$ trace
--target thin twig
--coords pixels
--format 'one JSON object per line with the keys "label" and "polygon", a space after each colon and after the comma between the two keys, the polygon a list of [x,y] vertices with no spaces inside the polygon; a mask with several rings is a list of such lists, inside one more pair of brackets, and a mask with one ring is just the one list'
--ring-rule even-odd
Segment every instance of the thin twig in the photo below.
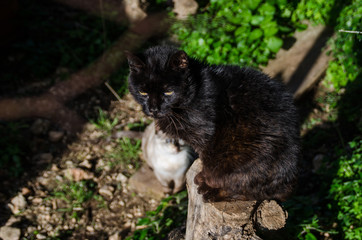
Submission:
{"label": "thin twig", "polygon": [[353,31],[340,29],[339,32],[349,33],[358,34],[362,34],[362,32],[360,31]]}
{"label": "thin twig", "polygon": [[125,101],[120,98],[120,97],[116,92],[108,83],[109,82],[106,82],[104,83],[107,87],[117,99],[120,103],[124,103]]}

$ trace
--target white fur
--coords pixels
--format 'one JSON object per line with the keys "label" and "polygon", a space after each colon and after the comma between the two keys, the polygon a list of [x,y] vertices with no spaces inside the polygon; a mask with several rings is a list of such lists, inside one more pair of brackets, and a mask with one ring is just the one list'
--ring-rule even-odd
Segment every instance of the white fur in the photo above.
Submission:
{"label": "white fur", "polygon": [[[184,186],[185,182],[185,175],[187,170],[194,158],[193,151],[189,146],[185,145],[182,140],[178,140],[178,145],[172,143],[166,135],[160,131],[156,135],[155,124],[153,121],[146,129],[142,139],[142,145],[143,155],[148,165],[153,168],[155,175],[164,188],[165,191],[174,193],[181,190]],[[172,181],[174,181],[174,187],[172,190],[170,187]]]}

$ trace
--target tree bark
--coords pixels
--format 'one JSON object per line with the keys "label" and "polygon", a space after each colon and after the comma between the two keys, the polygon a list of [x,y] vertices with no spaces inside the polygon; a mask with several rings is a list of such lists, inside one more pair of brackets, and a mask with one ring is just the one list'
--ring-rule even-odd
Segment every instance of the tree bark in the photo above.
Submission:
{"label": "tree bark", "polygon": [[194,182],[194,178],[202,169],[202,164],[200,159],[196,160],[187,173],[186,181],[189,199],[185,240],[228,239],[242,239],[257,240],[262,239],[256,235],[256,230],[259,229],[266,231],[280,229],[284,227],[286,223],[287,214],[277,202],[266,200],[261,203],[254,201],[241,201],[225,202],[205,203],[201,195],[197,193],[197,186]]}

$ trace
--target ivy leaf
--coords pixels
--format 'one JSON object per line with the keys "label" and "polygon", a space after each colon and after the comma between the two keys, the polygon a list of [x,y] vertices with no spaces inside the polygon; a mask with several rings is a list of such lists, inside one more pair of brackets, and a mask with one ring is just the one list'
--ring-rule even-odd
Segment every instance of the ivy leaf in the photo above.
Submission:
{"label": "ivy leaf", "polygon": [[275,21],[269,22],[263,21],[261,25],[260,26],[264,31],[265,38],[266,37],[270,37],[274,35],[278,32],[278,26],[276,22]]}
{"label": "ivy leaf", "polygon": [[258,29],[255,29],[250,33],[249,38],[249,42],[251,42],[259,38],[263,35],[263,33],[261,29],[257,28]]}
{"label": "ivy leaf", "polygon": [[261,5],[262,6],[258,8],[259,13],[262,15],[267,16],[274,15],[275,11],[275,7],[267,3],[265,3]]}
{"label": "ivy leaf", "polygon": [[283,44],[283,40],[277,37],[273,36],[271,37],[267,40],[267,46],[272,52],[276,53],[281,48]]}
{"label": "ivy leaf", "polygon": [[282,32],[288,33],[292,31],[292,28],[285,26],[279,26],[279,30]]}
{"label": "ivy leaf", "polygon": [[241,37],[249,35],[250,29],[251,28],[247,25],[248,26],[242,26],[236,29],[234,33],[235,36],[237,37],[241,36]]}
{"label": "ivy leaf", "polygon": [[251,24],[254,25],[258,25],[264,20],[264,16],[257,15],[253,15],[255,16],[252,16],[251,20]]}
{"label": "ivy leaf", "polygon": [[242,9],[241,14],[240,12],[240,16],[242,19],[244,24],[247,23],[249,23],[250,22],[252,18],[252,14],[250,10],[248,9]]}
{"label": "ivy leaf", "polygon": [[277,4],[282,7],[283,7],[287,4],[287,0],[277,0]]}
{"label": "ivy leaf", "polygon": [[260,4],[261,0],[247,0],[247,4],[248,6],[251,10],[255,10],[258,6]]}

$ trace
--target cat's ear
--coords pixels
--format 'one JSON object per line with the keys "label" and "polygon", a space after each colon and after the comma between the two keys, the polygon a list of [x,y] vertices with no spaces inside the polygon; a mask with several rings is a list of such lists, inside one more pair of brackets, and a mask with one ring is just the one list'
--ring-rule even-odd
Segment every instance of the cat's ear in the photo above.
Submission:
{"label": "cat's ear", "polygon": [[134,55],[130,52],[129,51],[125,51],[125,54],[127,57],[128,62],[131,73],[132,72],[138,73],[139,72],[143,69],[145,65],[141,59]]}
{"label": "cat's ear", "polygon": [[171,56],[169,63],[169,66],[174,70],[182,70],[187,68],[189,63],[187,55],[184,51],[180,50]]}

